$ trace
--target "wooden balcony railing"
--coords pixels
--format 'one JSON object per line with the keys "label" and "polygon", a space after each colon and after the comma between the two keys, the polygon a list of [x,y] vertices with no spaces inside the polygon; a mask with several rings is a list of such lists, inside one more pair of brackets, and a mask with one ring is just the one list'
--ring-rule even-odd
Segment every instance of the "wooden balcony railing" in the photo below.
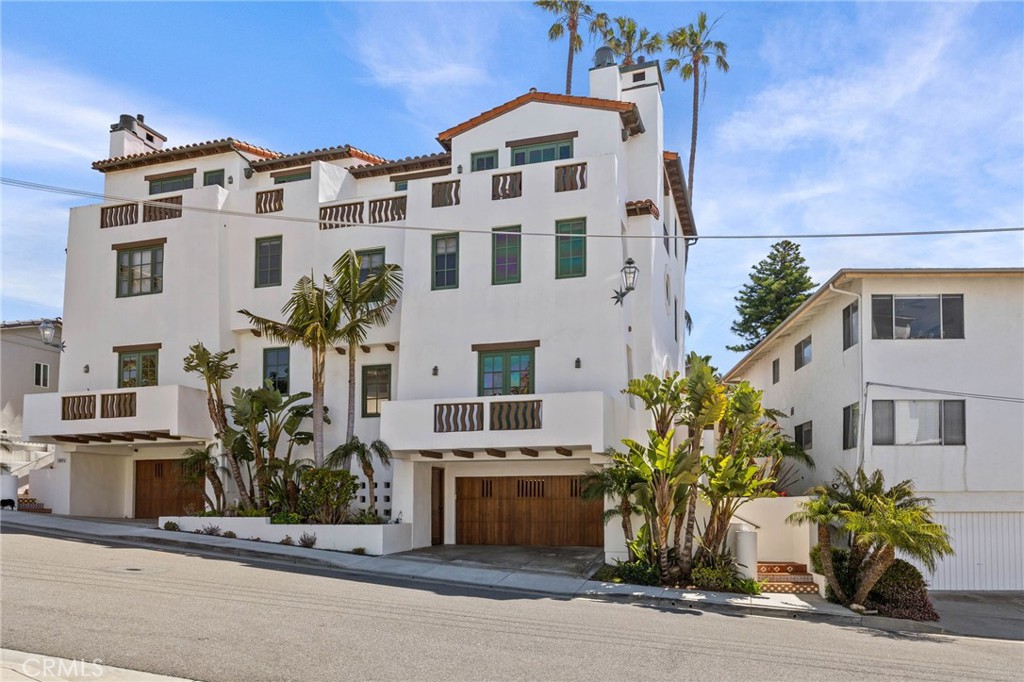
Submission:
{"label": "wooden balcony railing", "polygon": [[121,393],[103,394],[100,396],[101,400],[101,418],[111,418],[136,417],[136,394],[134,391]]}
{"label": "wooden balcony railing", "polygon": [[483,403],[473,402],[475,403],[438,403],[434,405],[434,433],[445,433],[483,430]]}
{"label": "wooden balcony railing", "polygon": [[542,428],[542,400],[532,400],[530,401],[512,401],[492,402],[490,406],[490,431],[538,429]]}
{"label": "wooden balcony railing", "polygon": [[555,192],[571,191],[583,189],[587,188],[587,163],[580,163],[555,167]]}
{"label": "wooden balcony railing", "polygon": [[443,207],[456,205],[460,205],[460,180],[452,180],[432,184],[432,207]]}
{"label": "wooden balcony railing", "polygon": [[[363,202],[354,202],[350,203],[320,207],[320,221],[331,221],[334,223],[363,223]],[[335,229],[342,227],[347,227],[347,225],[333,224],[329,222],[320,222],[320,230]]]}
{"label": "wooden balcony railing", "polygon": [[369,201],[369,223],[374,223],[393,222],[405,220],[406,216],[407,196],[405,195],[398,196],[379,199]]}
{"label": "wooden balcony railing", "polygon": [[[169,205],[166,207],[148,203],[144,205],[143,212],[143,222],[151,222],[169,219],[180,218],[182,214],[182,210],[180,207],[182,203],[182,196],[177,196],[158,199],[153,199],[148,201]],[[174,208],[176,206],[180,208]]]}
{"label": "wooden balcony railing", "polygon": [[496,174],[492,176],[492,200],[500,200],[518,197],[522,195],[522,172],[506,173]]}
{"label": "wooden balcony railing", "polygon": [[96,415],[95,398],[95,394],[84,395],[62,396],[62,421],[74,420],[94,419]]}
{"label": "wooden balcony railing", "polygon": [[263,214],[283,211],[283,206],[284,188],[275,189],[257,192],[255,198],[256,204],[255,206],[257,214]]}
{"label": "wooden balcony railing", "polygon": [[101,207],[101,222],[100,227],[105,228],[136,224],[138,221],[138,203],[129,203],[111,206]]}

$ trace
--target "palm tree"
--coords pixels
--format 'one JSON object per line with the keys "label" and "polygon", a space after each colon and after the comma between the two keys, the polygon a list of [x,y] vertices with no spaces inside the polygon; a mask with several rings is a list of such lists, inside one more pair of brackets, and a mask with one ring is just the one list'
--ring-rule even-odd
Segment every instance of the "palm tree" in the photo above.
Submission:
{"label": "palm tree", "polygon": [[549,29],[548,36],[551,41],[559,40],[568,30],[569,46],[566,77],[566,95],[571,94],[572,78],[574,55],[582,50],[583,41],[579,34],[581,23],[585,23],[593,36],[602,31],[607,21],[607,14],[596,14],[590,5],[579,0],[535,0],[534,5],[558,16],[555,22]]}
{"label": "palm tree", "polygon": [[682,412],[684,406],[683,389],[683,378],[676,372],[663,378],[648,373],[643,378],[631,379],[622,393],[640,398],[646,411],[650,412],[654,420],[655,430],[660,436],[664,436],[670,431]]}
{"label": "palm tree", "polygon": [[[225,495],[223,486],[217,468],[217,464],[212,452],[216,444],[211,444],[204,448],[189,448],[184,451],[185,457],[181,463],[183,475],[183,480],[186,484],[202,486],[202,492],[208,508],[212,511],[222,512],[224,508]],[[205,482],[209,482],[214,494],[212,499],[205,489]]]}
{"label": "palm tree", "polygon": [[376,502],[374,458],[380,461],[382,466],[389,466],[392,458],[392,453],[388,445],[383,441],[378,439],[368,444],[363,442],[357,437],[353,437],[347,443],[340,446],[330,453],[327,463],[328,467],[335,468],[345,468],[350,458],[354,456],[367,480],[367,489],[368,511],[376,517]]}
{"label": "palm tree", "polygon": [[615,516],[619,516],[626,544],[630,550],[629,561],[636,560],[631,545],[634,539],[632,524],[634,488],[643,481],[634,468],[618,453],[613,453],[611,466],[599,468],[592,468],[585,472],[581,479],[582,489],[582,498],[587,501],[597,501],[605,498],[618,503],[617,509],[611,509],[604,512],[605,523]]}
{"label": "palm tree", "polygon": [[[332,281],[325,276],[321,287],[315,284],[312,274],[300,278],[295,285],[291,296],[282,308],[282,313],[288,317],[285,321],[276,321],[256,315],[244,309],[237,311],[247,317],[252,327],[271,341],[304,346],[310,349],[312,357],[313,458],[315,466],[323,467],[324,457],[323,428],[324,424],[324,376],[327,351],[343,340],[340,308],[336,304],[336,298]],[[350,399],[354,389],[350,388]]]}
{"label": "palm tree", "polygon": [[688,194],[692,203],[694,173],[698,125],[698,113],[702,92],[706,93],[707,71],[711,58],[714,57],[716,67],[726,73],[730,70],[726,60],[727,46],[724,42],[710,39],[710,35],[720,19],[717,19],[709,25],[706,12],[701,11],[698,15],[696,25],[692,23],[687,26],[675,29],[668,34],[668,47],[680,57],[667,59],[666,67],[669,72],[678,69],[683,80],[693,80],[693,95],[691,141],[689,159]]}
{"label": "palm tree", "polygon": [[817,496],[803,503],[802,507],[787,518],[787,522],[801,525],[805,523],[812,523],[817,525],[818,542],[820,551],[822,570],[837,600],[844,604],[849,603],[848,598],[841,586],[836,574],[832,558],[831,531],[831,524],[838,522],[840,505],[828,495],[826,487],[816,489]]}
{"label": "palm tree", "polygon": [[[368,332],[374,327],[386,325],[397,306],[398,299],[402,292],[403,277],[401,267],[395,264],[384,264],[361,277],[361,258],[352,250],[344,253],[334,264],[331,286],[334,293],[334,305],[339,322],[338,335],[348,345],[348,417],[345,443],[352,440],[354,435],[355,413],[356,358],[356,349],[365,342]],[[318,409],[314,404],[314,412]]]}
{"label": "palm tree", "polygon": [[607,46],[611,48],[615,55],[621,58],[622,66],[634,65],[634,57],[641,53],[648,55],[652,55],[661,50],[664,44],[664,38],[658,33],[651,34],[646,28],[639,27],[634,19],[624,16],[620,16],[613,19],[601,32]]}

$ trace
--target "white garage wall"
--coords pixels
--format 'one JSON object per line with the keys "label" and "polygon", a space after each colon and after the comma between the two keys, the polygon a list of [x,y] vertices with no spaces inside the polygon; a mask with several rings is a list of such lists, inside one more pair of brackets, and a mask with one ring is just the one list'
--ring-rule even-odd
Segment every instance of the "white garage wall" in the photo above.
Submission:
{"label": "white garage wall", "polygon": [[952,538],[956,556],[943,559],[932,574],[920,567],[932,590],[1024,590],[1024,512],[940,512],[935,514],[935,521],[944,526]]}

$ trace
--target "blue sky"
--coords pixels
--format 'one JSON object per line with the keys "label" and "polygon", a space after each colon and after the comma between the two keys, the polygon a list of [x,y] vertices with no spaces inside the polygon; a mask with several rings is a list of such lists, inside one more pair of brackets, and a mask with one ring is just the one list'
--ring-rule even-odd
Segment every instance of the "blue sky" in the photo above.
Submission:
{"label": "blue sky", "polygon": [[[550,17],[528,3],[4,3],[2,18],[2,176],[99,192],[103,179],[88,164],[107,155],[107,128],[122,113],[141,113],[175,145],[231,136],[286,153],[348,143],[389,158],[437,152],[436,133],[529,90],[562,92],[567,44],[546,40]],[[1024,226],[1024,3],[593,3],[597,10],[631,17],[661,33],[693,21],[699,9],[721,19],[714,36],[729,43],[730,74],[712,73],[702,113],[693,203],[698,227],[704,235],[853,232]],[[2,187],[2,318],[8,320],[61,314],[68,208],[85,200]],[[816,282],[823,282],[840,267],[968,267],[1024,265],[1024,236],[1018,234],[800,241]],[[772,241],[704,241],[693,247],[687,281],[688,307],[696,325],[687,345],[728,368],[739,357],[724,350],[735,311],[733,298]],[[688,154],[690,85],[667,74],[666,147]],[[587,69],[596,44],[588,44],[576,59],[574,94],[587,94]]]}

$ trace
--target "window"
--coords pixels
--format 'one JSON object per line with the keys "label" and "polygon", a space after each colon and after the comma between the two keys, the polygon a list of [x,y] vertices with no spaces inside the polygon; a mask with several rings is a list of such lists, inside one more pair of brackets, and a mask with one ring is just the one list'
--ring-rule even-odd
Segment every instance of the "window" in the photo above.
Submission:
{"label": "window", "polygon": [[458,234],[447,234],[445,235],[434,235],[432,241],[433,258],[432,279],[432,289],[453,289],[458,287]]}
{"label": "window", "polygon": [[964,338],[964,312],[963,295],[904,296],[876,295],[872,297],[872,339],[940,339]]}
{"label": "window", "polygon": [[856,448],[858,444],[859,422],[859,404],[855,403],[843,408],[843,449],[846,450]]}
{"label": "window", "polygon": [[190,173],[157,179],[150,180],[149,195],[161,193],[170,192],[193,188],[194,184],[194,175],[191,171]]}
{"label": "window", "polygon": [[874,400],[872,404],[872,441],[874,445],[965,445],[965,401],[925,400],[921,401],[905,400]]}
{"label": "window", "polygon": [[363,366],[362,371],[362,417],[378,417],[380,413],[380,405],[391,399],[391,365],[376,365],[374,366]]}
{"label": "window", "polygon": [[282,184],[299,181],[309,180],[311,177],[311,168],[306,168],[295,172],[274,177],[274,184]]}
{"label": "window", "polygon": [[534,350],[530,348],[483,352],[479,352],[479,396],[522,394],[532,394],[534,387],[533,369],[534,361]]}
{"label": "window", "polygon": [[117,252],[118,263],[117,274],[117,297],[128,297],[142,295],[154,294],[162,292],[163,250],[163,245],[121,250]]}
{"label": "window", "polygon": [[149,351],[119,352],[119,367],[118,388],[154,386],[158,385],[158,351],[153,350]]}
{"label": "window", "polygon": [[512,147],[512,165],[514,166],[544,162],[548,161],[569,159],[573,158],[573,143],[571,139],[562,141],[540,144]]}
{"label": "window", "polygon": [[498,228],[492,231],[492,285],[517,283],[521,281],[520,253],[521,239],[519,225],[514,227]]}
{"label": "window", "polygon": [[640,82],[645,80],[646,73],[645,75],[644,71],[639,73],[634,73],[632,77],[633,82]]}
{"label": "window", "polygon": [[796,425],[794,429],[794,441],[805,450],[809,450],[813,448],[812,429],[812,422],[809,421],[799,425]]}
{"label": "window", "polygon": [[809,336],[795,345],[794,350],[794,365],[796,371],[811,362],[812,358],[811,337]]}
{"label": "window", "polygon": [[38,387],[49,388],[49,365],[44,363],[35,363],[34,368],[34,385]]}
{"label": "window", "polygon": [[394,182],[394,191],[408,191],[408,180],[399,180]]}
{"label": "window", "polygon": [[225,172],[222,168],[218,170],[204,172],[203,186],[217,185],[223,187],[225,186]]}
{"label": "window", "polygon": [[576,219],[578,220],[562,221],[556,223],[556,256],[556,278],[582,277],[586,275],[586,219]]}
{"label": "window", "polygon": [[360,272],[359,279],[360,283],[365,282],[368,277],[376,272],[385,262],[385,249],[381,248],[371,250],[357,251],[356,254],[360,260]]}
{"label": "window", "polygon": [[669,235],[669,231],[666,222],[663,222],[663,245],[665,249],[666,253],[670,255],[671,251],[671,241]]}
{"label": "window", "polygon": [[289,348],[268,348],[263,350],[263,371],[264,385],[269,385],[283,394],[289,394],[289,377],[290,357]]}
{"label": "window", "polygon": [[282,237],[270,237],[257,239],[256,246],[255,287],[281,286],[282,251]]}
{"label": "window", "polygon": [[860,331],[859,326],[859,302],[855,301],[843,309],[842,317],[843,333],[843,351],[857,344],[859,340]]}
{"label": "window", "polygon": [[777,358],[772,361],[772,384],[777,384],[780,379],[780,359]]}
{"label": "window", "polygon": [[677,297],[673,299],[673,310],[674,316],[673,320],[674,324],[674,339],[677,343],[679,340],[680,333],[679,322],[679,312],[678,299]]}
{"label": "window", "polygon": [[481,171],[490,170],[497,168],[498,162],[498,150],[490,150],[492,151],[473,153],[471,156],[471,172]]}

